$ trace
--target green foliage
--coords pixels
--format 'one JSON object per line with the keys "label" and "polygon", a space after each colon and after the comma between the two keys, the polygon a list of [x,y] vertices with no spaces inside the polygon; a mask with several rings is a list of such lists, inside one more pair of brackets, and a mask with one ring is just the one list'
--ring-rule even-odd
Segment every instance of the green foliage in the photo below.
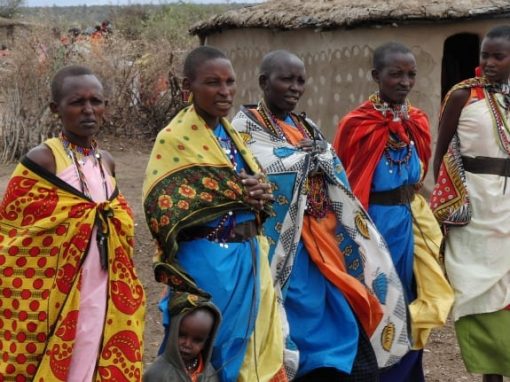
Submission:
{"label": "green foliage", "polygon": [[0,17],[8,18],[12,18],[18,14],[20,10],[21,7],[23,6],[24,0],[0,0]]}
{"label": "green foliage", "polygon": [[152,13],[150,18],[147,22],[143,34],[145,38],[151,40],[164,39],[172,42],[178,48],[187,48],[192,41],[196,43],[197,38],[189,35],[188,30],[193,24],[211,17],[212,15],[222,13],[233,8],[233,5],[198,4],[182,3],[164,5],[160,10]]}
{"label": "green foliage", "polygon": [[149,7],[138,5],[132,5],[124,7],[119,7],[115,9],[112,9],[111,16],[111,20],[115,28],[115,32],[121,34],[126,38],[130,40],[138,40],[142,38],[143,32],[147,25],[147,24],[151,17],[151,11]]}
{"label": "green foliage", "polygon": [[93,27],[106,19],[111,21],[114,34],[119,34],[130,41],[141,40],[159,41],[163,39],[172,42],[176,49],[186,49],[193,45],[198,44],[198,38],[189,35],[188,30],[193,24],[225,11],[242,6],[238,4],[195,4],[182,2],[156,5],[98,6],[50,7],[22,8],[22,14],[24,19],[38,23],[43,20],[65,32],[71,27],[77,27],[83,30],[89,27]]}

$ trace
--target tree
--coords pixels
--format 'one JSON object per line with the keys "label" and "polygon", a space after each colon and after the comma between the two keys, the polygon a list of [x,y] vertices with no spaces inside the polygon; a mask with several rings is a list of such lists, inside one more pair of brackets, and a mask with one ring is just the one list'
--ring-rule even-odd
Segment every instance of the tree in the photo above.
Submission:
{"label": "tree", "polygon": [[7,18],[12,18],[18,13],[20,9],[24,4],[24,0],[0,0],[0,17]]}

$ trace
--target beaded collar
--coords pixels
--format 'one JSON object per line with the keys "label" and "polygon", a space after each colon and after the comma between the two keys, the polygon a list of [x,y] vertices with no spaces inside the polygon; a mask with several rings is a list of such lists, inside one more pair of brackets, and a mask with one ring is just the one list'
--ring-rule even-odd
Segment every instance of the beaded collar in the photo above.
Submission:
{"label": "beaded collar", "polygon": [[70,142],[62,132],[59,136],[59,138],[67,154],[71,159],[78,179],[80,184],[81,192],[91,199],[93,198],[87,183],[85,175],[83,174],[82,167],[85,163],[85,158],[93,158],[99,166],[106,201],[108,198],[108,187],[102,163],[102,159],[95,140],[92,140],[90,148],[85,148],[77,145]]}
{"label": "beaded collar", "polygon": [[[409,143],[404,142],[394,136],[390,135],[386,146],[383,152],[385,159],[385,163],[388,167],[388,172],[393,173],[396,166],[399,173],[403,165],[407,166],[411,158],[415,141],[409,138]],[[380,98],[380,92],[376,92],[369,97],[369,99],[373,105],[374,109],[382,113],[385,118],[388,112],[393,116],[393,121],[397,122],[410,119],[409,113],[410,105],[409,101],[406,98],[405,103],[396,105],[391,105]],[[407,149],[406,155],[401,159],[394,159],[391,154],[391,151],[397,151],[405,148]]]}
{"label": "beaded collar", "polygon": [[63,144],[64,148],[68,153],[71,151],[79,155],[77,156],[85,157],[93,155],[96,156],[100,154],[96,155],[97,149],[97,143],[94,138],[91,143],[91,147],[88,148],[77,145],[69,141],[67,137],[61,132],[59,138]]}
{"label": "beaded collar", "polygon": [[[265,127],[270,130],[273,135],[284,141],[288,141],[283,129],[281,128],[279,120],[269,109],[263,99],[257,104],[257,110],[260,114],[264,122]],[[313,139],[312,135],[302,124],[296,117],[293,113],[289,113],[289,115],[297,129],[302,133],[303,137]]]}
{"label": "beaded collar", "polygon": [[411,106],[408,100],[406,98],[405,103],[401,104],[396,104],[392,105],[381,99],[379,91],[377,91],[370,96],[369,99],[372,103],[375,110],[380,111],[385,118],[389,112],[393,117],[393,121],[405,120],[409,120],[409,110]]}

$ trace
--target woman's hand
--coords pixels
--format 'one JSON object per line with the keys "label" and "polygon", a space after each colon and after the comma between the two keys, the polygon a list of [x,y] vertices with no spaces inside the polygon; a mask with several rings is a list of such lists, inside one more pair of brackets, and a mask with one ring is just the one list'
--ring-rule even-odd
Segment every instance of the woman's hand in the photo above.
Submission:
{"label": "woman's hand", "polygon": [[298,143],[297,147],[302,150],[306,152],[309,152],[313,154],[319,154],[324,153],[327,149],[327,144],[325,141],[319,140],[304,139]]}
{"label": "woman's hand", "polygon": [[251,205],[253,209],[261,210],[266,202],[274,200],[271,188],[271,185],[267,181],[263,173],[258,173],[254,175],[250,175],[246,173],[244,169],[239,174],[246,189],[247,193],[246,202]]}

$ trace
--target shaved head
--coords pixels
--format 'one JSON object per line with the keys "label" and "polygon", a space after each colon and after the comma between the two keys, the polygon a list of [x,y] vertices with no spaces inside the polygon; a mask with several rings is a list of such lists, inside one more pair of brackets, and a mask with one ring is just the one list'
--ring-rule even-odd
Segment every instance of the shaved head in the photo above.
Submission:
{"label": "shaved head", "polygon": [[373,57],[373,66],[376,70],[380,71],[388,64],[387,60],[388,56],[395,53],[408,54],[412,54],[412,52],[409,48],[402,44],[397,42],[390,42],[380,46],[375,49]]}
{"label": "shaved head", "polygon": [[304,66],[302,60],[296,55],[286,50],[275,50],[265,55],[262,60],[259,71],[259,76],[269,76],[276,68],[281,66],[282,64],[291,62],[295,63],[299,62],[300,64]]}

